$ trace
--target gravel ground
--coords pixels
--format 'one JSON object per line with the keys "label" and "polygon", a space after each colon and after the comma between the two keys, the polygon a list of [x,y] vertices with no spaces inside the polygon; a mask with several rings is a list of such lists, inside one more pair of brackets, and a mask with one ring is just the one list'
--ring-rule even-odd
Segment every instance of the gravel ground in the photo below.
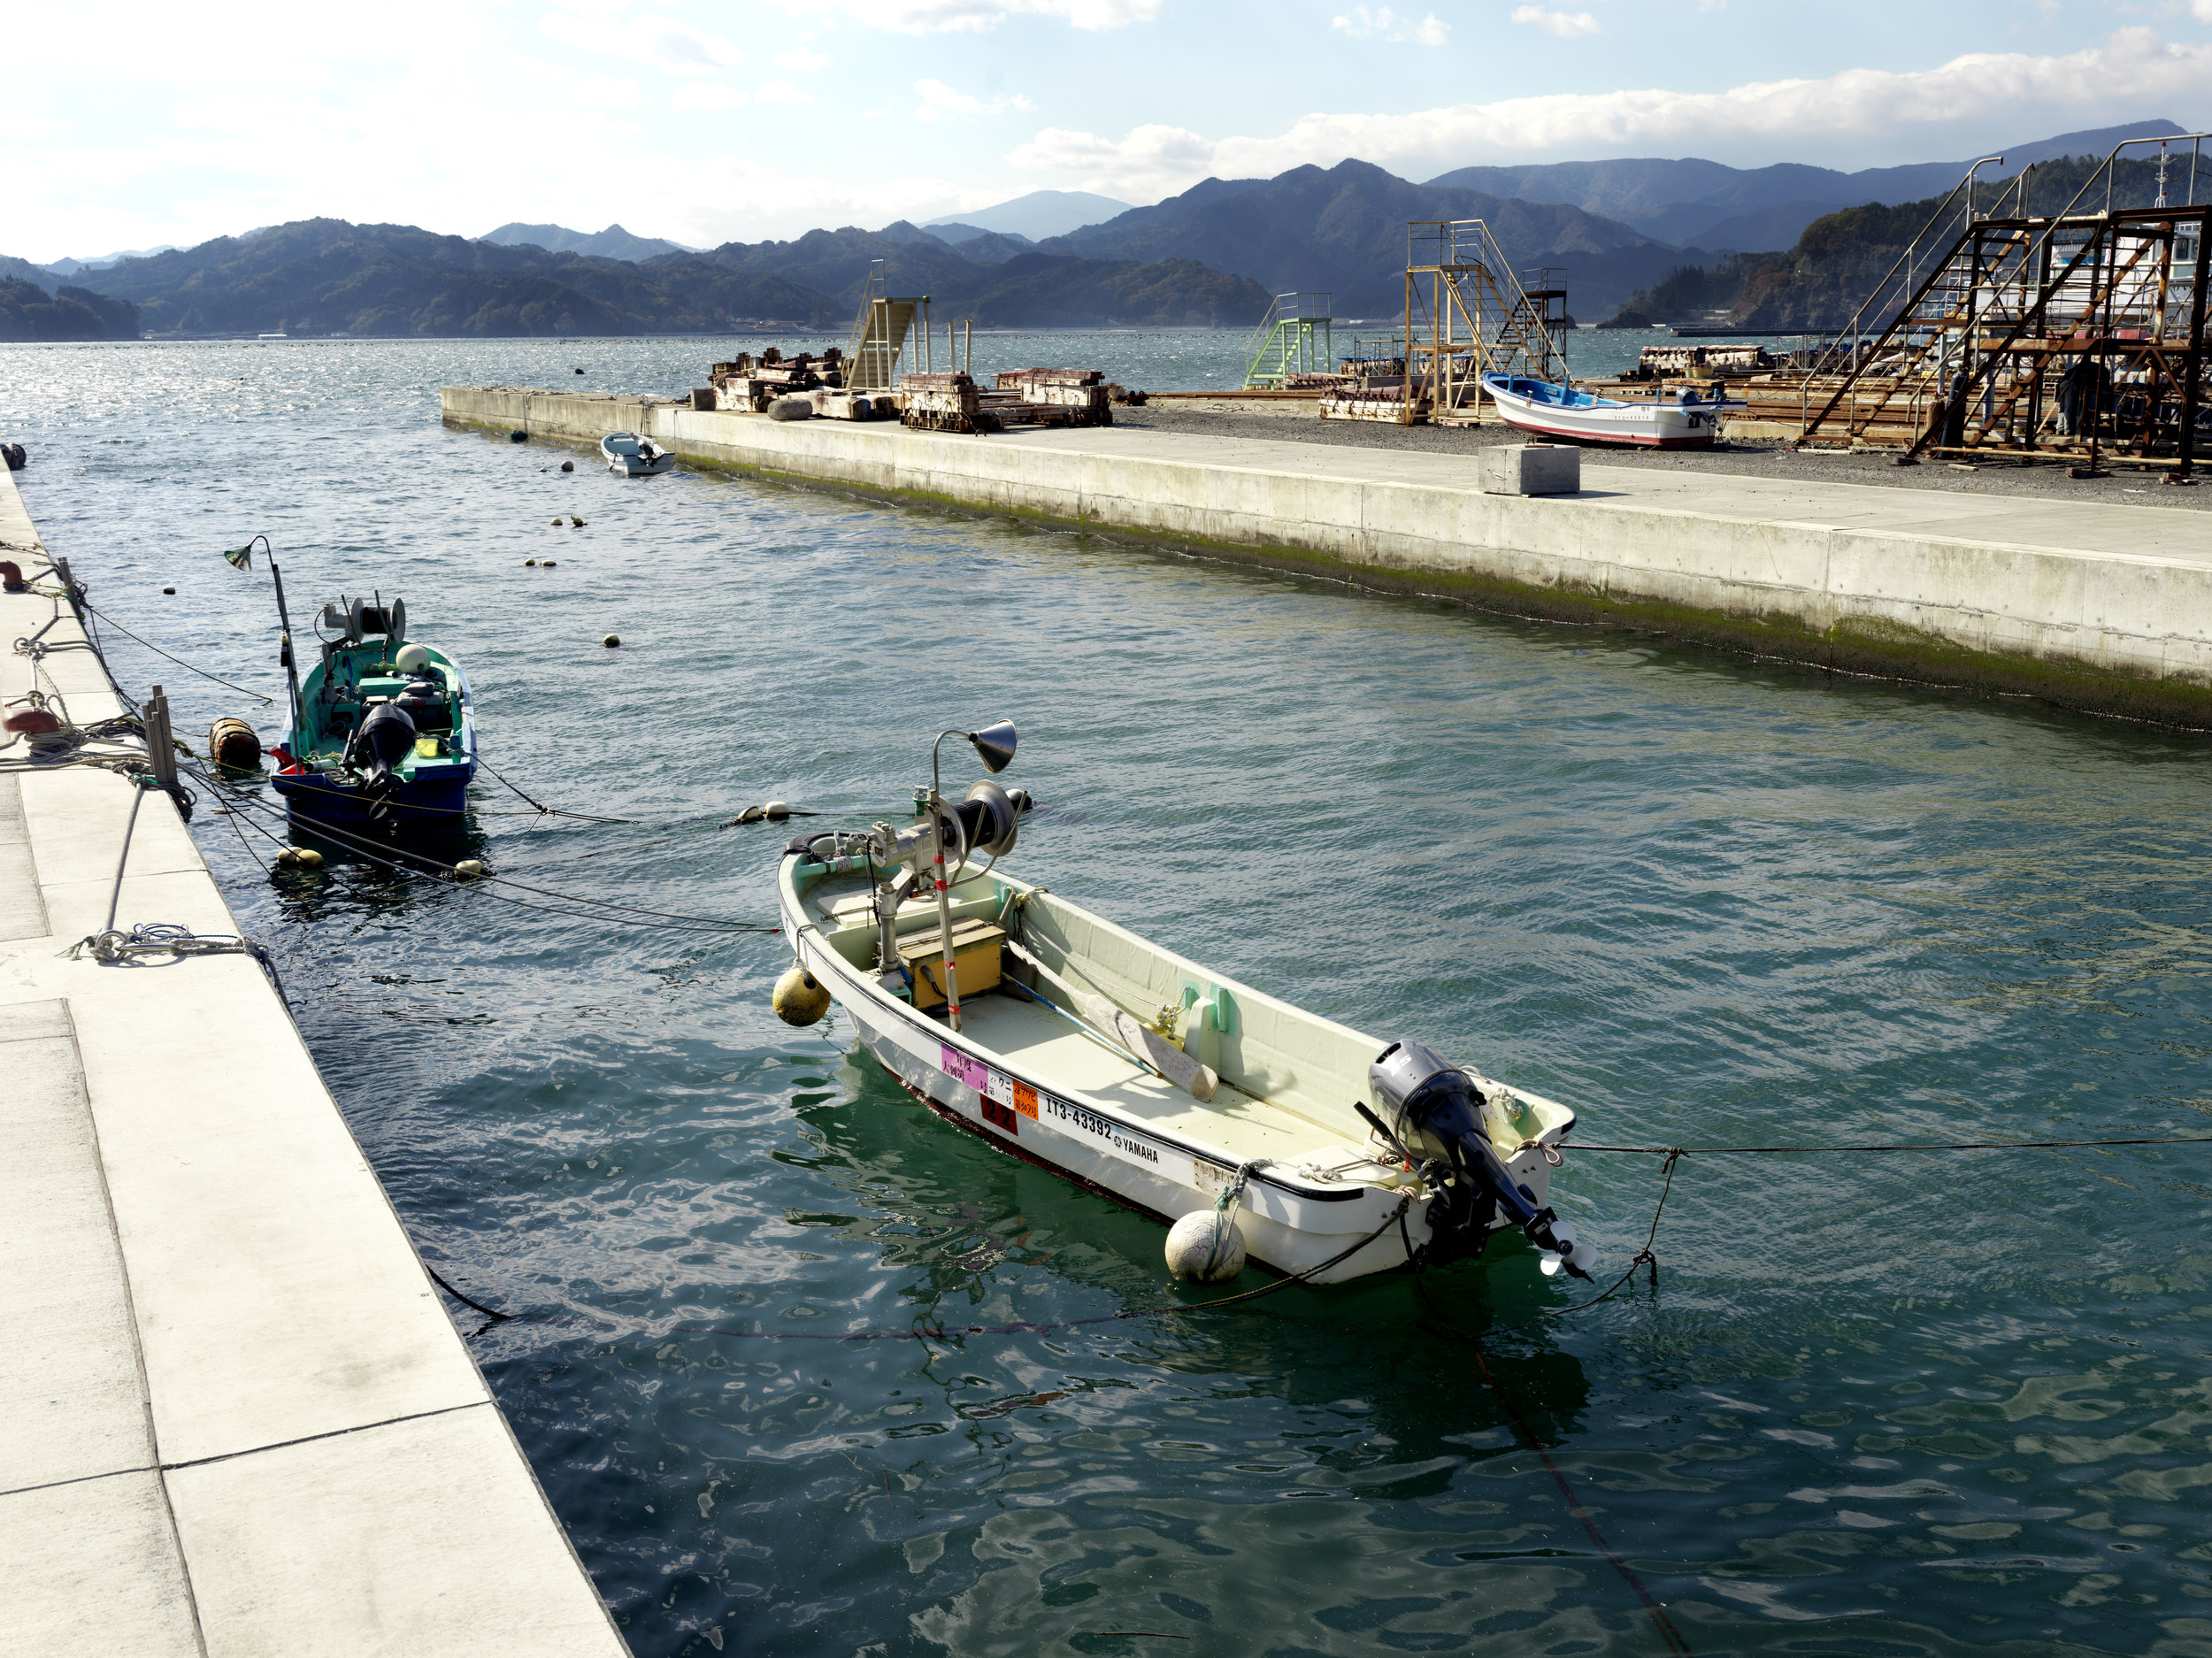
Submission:
{"label": "gravel ground", "polygon": [[[1586,448],[1587,464],[1715,472],[2010,495],[2032,495],[2212,511],[2212,477],[2196,487],[2162,486],[2156,472],[2124,467],[2101,480],[2070,480],[2062,465],[1989,462],[1964,471],[1938,460],[1900,468],[1880,455],[1795,450],[1782,442],[1736,441],[1703,451],[1661,451],[1620,448]],[[1202,411],[1153,403],[1114,411],[1117,426],[1159,431],[1452,453],[1490,444],[1525,441],[1525,435],[1502,426],[1461,428],[1408,426],[1376,422],[1322,421],[1315,414]]]}

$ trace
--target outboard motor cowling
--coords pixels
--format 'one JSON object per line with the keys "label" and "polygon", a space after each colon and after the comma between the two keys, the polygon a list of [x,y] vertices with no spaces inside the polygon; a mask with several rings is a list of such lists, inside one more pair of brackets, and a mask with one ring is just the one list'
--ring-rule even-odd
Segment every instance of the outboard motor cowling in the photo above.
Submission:
{"label": "outboard motor cowling", "polygon": [[406,710],[395,703],[381,703],[371,710],[356,732],[350,746],[350,761],[364,776],[364,792],[373,798],[372,817],[381,817],[387,812],[386,798],[396,781],[392,771],[410,753],[417,739],[417,728]]}
{"label": "outboard motor cowling", "polygon": [[1571,1274],[1586,1278],[1589,1251],[1577,1241],[1572,1229],[1513,1178],[1495,1153],[1484,1124],[1485,1101],[1471,1078],[1427,1044],[1403,1039],[1386,1047],[1368,1069],[1372,1101],[1382,1120],[1413,1155],[1425,1158],[1430,1183],[1439,1188],[1429,1209],[1432,1259],[1480,1255],[1501,1209],[1539,1248]]}

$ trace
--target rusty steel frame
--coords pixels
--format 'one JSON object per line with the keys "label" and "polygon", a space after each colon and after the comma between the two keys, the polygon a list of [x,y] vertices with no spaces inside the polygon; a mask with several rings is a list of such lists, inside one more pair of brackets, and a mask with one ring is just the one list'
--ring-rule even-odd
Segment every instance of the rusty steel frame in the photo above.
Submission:
{"label": "rusty steel frame", "polygon": [[1457,418],[1480,424],[1484,372],[1514,372],[1517,365],[1532,378],[1565,377],[1564,356],[1551,333],[1550,301],[1563,297],[1564,288],[1524,288],[1483,219],[1409,222],[1405,274],[1404,388],[1399,420],[1413,425],[1425,398],[1429,418]]}
{"label": "rusty steel frame", "polygon": [[[2212,204],[2167,204],[2162,163],[2158,205],[2113,210],[2119,154],[2135,144],[2189,142],[2194,151],[2211,133],[2119,143],[2056,214],[2025,215],[2026,173],[2011,190],[2016,209],[2011,216],[1973,217],[1970,169],[1852,321],[1851,365],[1818,413],[1801,421],[1800,445],[1816,441],[1846,403],[1839,438],[1856,442],[1901,395],[1909,401],[1913,441],[1899,460],[1909,464],[1926,454],[2086,460],[2093,472],[2107,457],[2136,465],[2170,467],[2177,479],[2192,479],[2208,361],[2203,337],[2208,283],[2212,277]],[[1947,211],[1961,188],[1969,191],[1964,226],[1868,349],[1857,336],[1863,316]],[[2099,365],[2074,388],[2078,410],[2084,384],[2092,393],[2085,422],[2065,416],[2065,381],[2089,364]],[[2076,211],[2102,180],[2103,211]],[[2140,423],[2131,436],[2127,404],[2141,400]],[[2200,178],[2193,155],[2187,193],[2195,196]]]}

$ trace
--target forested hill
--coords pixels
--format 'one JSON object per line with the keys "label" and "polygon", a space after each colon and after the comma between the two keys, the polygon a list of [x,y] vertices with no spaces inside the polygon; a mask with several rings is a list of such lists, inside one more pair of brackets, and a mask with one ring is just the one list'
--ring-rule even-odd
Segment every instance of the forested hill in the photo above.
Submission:
{"label": "forested hill", "polygon": [[1463,187],[1414,184],[1363,161],[1348,160],[1330,169],[1303,165],[1267,180],[1209,180],[1181,195],[1039,244],[1047,252],[1091,257],[1189,259],[1256,280],[1271,293],[1296,290],[1328,292],[1339,317],[1395,317],[1404,304],[1409,222],[1483,219],[1514,267],[1539,265],[1565,269],[1573,303],[1606,310],[1694,253],[1656,242],[1632,228],[1567,204],[1507,199]]}
{"label": "forested hill", "polygon": [[62,285],[51,296],[37,283],[11,276],[0,276],[0,342],[67,342],[137,339],[141,332],[138,314],[134,305],[76,286]]}
{"label": "forested hill", "polygon": [[981,326],[1247,325],[1264,310],[1268,296],[1249,282],[1187,261],[1057,258],[1031,254],[1003,263],[966,259],[933,236],[901,223],[880,232],[818,231],[791,243],[732,244],[704,253],[675,252],[638,263],[437,234],[414,226],[312,219],[120,263],[100,273],[104,290],[135,304],[139,323],[154,334],[231,335],[280,332],[296,336],[541,336],[721,333],[765,320],[836,330],[850,325],[872,260],[887,260],[895,292],[931,294],[938,318],[972,318]]}

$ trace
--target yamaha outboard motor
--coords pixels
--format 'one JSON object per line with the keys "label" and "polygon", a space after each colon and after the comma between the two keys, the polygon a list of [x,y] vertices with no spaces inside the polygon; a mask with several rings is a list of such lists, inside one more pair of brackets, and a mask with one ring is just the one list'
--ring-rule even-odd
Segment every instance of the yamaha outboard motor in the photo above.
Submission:
{"label": "yamaha outboard motor", "polygon": [[417,728],[406,710],[395,703],[381,703],[372,710],[355,733],[351,747],[351,761],[364,774],[364,793],[372,800],[371,817],[381,818],[389,811],[387,798],[396,781],[392,771],[408,754],[417,740]]}
{"label": "yamaha outboard motor", "polygon": [[1586,1278],[1590,1251],[1578,1244],[1572,1227],[1513,1178],[1495,1153],[1483,1123],[1485,1101],[1468,1076],[1425,1043],[1401,1040],[1386,1048],[1368,1068],[1371,1091],[1383,1123],[1409,1155],[1425,1163],[1425,1182],[1437,1190],[1428,1211],[1432,1237],[1427,1251],[1432,1260],[1480,1256],[1501,1209],[1546,1255],[1545,1268]]}

